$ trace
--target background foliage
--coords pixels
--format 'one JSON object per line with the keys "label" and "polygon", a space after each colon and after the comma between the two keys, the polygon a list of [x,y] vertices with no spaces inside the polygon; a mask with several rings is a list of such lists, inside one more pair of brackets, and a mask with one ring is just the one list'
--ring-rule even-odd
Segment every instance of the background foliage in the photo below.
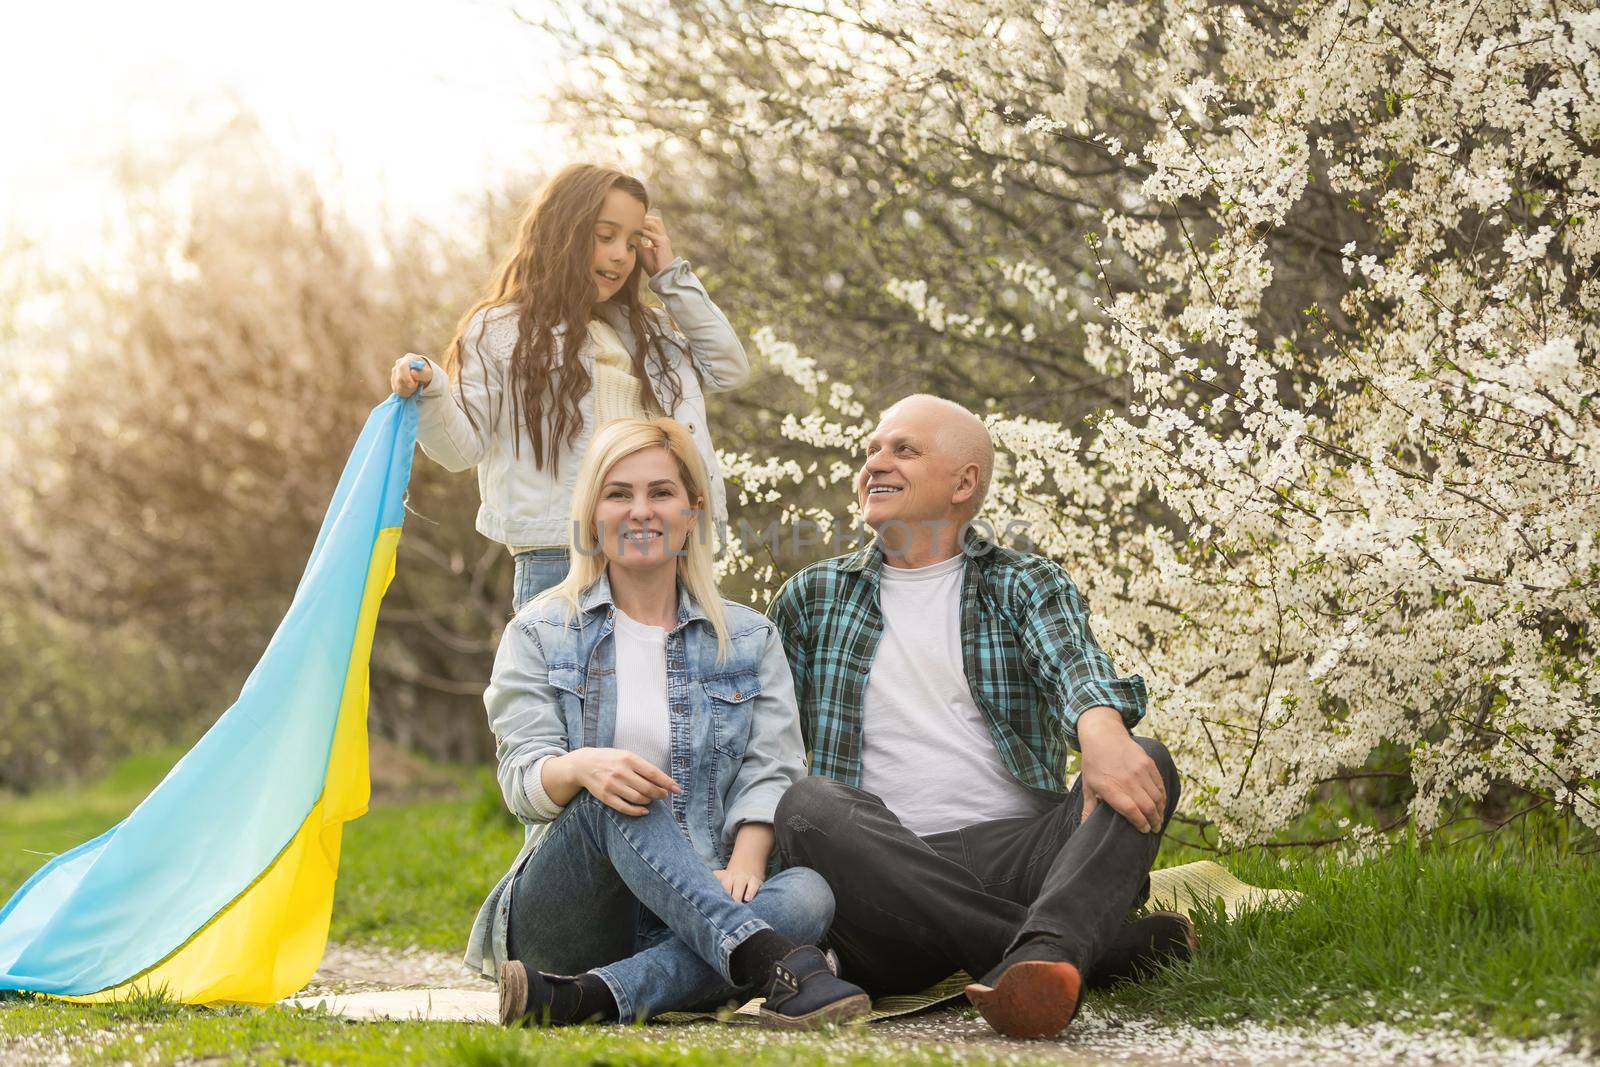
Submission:
{"label": "background foliage", "polygon": [[[782,489],[856,442],[879,404],[927,384],[983,412],[1010,461],[989,509],[998,522],[1015,519],[1085,587],[1114,658],[1146,675],[1161,711],[1151,725],[1182,755],[1187,813],[1232,842],[1272,837],[1332,783],[1398,783],[1400,811],[1372,811],[1348,831],[1366,840],[1410,822],[1427,834],[1466,814],[1505,818],[1547,803],[1600,826],[1600,692],[1593,639],[1600,565],[1595,478],[1600,169],[1600,15],[1552,4],[986,3],[780,3],[673,0],[664,19],[634,0],[615,0],[564,26],[574,47],[599,39],[569,107],[606,130],[644,137],[716,189],[698,221],[752,265],[771,360],[808,394],[780,429],[791,464],[746,463],[747,489]],[[850,472],[823,466],[825,484]]]}
{"label": "background foliage", "polygon": [[[884,3],[850,0],[813,7],[760,0],[587,0],[549,25],[574,61],[563,114],[601,160],[636,145],[671,233],[748,341],[757,375],[711,412],[748,527],[801,517],[847,525],[853,447],[879,407],[911,391],[936,391],[987,415],[1004,457],[989,516],[1027,521],[1031,543],[1063,563],[1089,596],[1101,640],[1156,696],[1153,728],[1173,746],[1189,779],[1184,814],[1211,843],[1271,839],[1321,793],[1348,789],[1359,841],[1410,823],[1427,833],[1466,815],[1500,821],[1544,805],[1600,826],[1600,684],[1596,670],[1596,307],[1600,305],[1600,15],[1543,4]],[[21,788],[156,736],[192,736],[236,689],[285,606],[346,450],[398,351],[439,349],[496,260],[525,187],[487,193],[478,225],[462,233],[402,225],[375,246],[280,166],[247,121],[127,176],[132,257],[115,270],[57,281],[46,330],[0,302],[10,341],[39,351],[1,438],[0,660],[28,682],[0,692],[0,724],[16,724],[0,764],[0,787]],[[419,462],[399,575],[384,610],[373,664],[377,733],[454,760],[488,753],[477,696],[509,601],[509,559],[471,532],[476,485]],[[746,541],[727,562],[729,593],[755,602],[824,546]]]}

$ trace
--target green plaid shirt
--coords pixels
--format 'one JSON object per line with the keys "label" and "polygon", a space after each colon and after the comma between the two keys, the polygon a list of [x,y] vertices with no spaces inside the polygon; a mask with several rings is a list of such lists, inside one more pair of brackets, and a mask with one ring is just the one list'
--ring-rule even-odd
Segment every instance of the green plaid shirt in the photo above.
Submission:
{"label": "green plaid shirt", "polygon": [[[1146,713],[1146,689],[1139,675],[1119,677],[1091,631],[1087,605],[1066,572],[1050,560],[974,539],[968,541],[960,604],[964,673],[1004,765],[1024,785],[1064,793],[1067,746],[1076,747],[1076,723],[1083,710],[1102,705],[1118,710],[1130,730]],[[860,786],[864,692],[884,623],[878,599],[882,553],[875,541],[859,551],[811,565],[789,578],[768,609],[789,658],[812,773]]]}

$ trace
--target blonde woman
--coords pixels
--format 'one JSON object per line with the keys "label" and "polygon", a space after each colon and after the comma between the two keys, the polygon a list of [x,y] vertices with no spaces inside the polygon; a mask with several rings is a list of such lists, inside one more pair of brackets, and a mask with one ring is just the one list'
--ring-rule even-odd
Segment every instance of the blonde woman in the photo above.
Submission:
{"label": "blonde woman", "polygon": [[528,844],[482,907],[469,945],[468,964],[499,980],[501,1022],[507,1025],[642,1020],[666,1011],[717,1004],[753,992],[767,997],[762,1020],[780,1028],[807,1028],[861,1018],[870,1006],[864,992],[834,976],[815,943],[831,921],[834,900],[826,883],[810,869],[794,868],[767,877],[774,838],[772,815],[782,794],[803,775],[803,746],[788,665],[773,626],[759,613],[719,598],[703,526],[709,481],[693,437],[677,421],[659,418],[615,420],[598,431],[577,475],[572,504],[573,563],[564,580],[527,604],[506,628],[485,700],[498,745],[498,778],[509,809],[529,827]]}

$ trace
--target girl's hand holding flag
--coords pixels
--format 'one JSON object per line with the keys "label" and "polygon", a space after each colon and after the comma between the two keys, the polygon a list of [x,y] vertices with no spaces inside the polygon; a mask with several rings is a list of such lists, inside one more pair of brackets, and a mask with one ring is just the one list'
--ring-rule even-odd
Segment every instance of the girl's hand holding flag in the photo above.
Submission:
{"label": "girl's hand holding flag", "polygon": [[392,369],[390,382],[392,391],[402,398],[409,398],[420,388],[432,380],[432,369],[427,360],[412,353],[408,353],[396,361]]}

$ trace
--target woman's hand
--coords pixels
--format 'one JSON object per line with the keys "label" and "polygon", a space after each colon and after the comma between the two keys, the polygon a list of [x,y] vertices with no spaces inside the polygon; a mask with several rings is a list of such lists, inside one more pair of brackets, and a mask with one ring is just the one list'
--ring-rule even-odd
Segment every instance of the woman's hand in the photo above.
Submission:
{"label": "woman's hand", "polygon": [[644,242],[640,250],[641,263],[649,275],[654,275],[672,263],[675,258],[670,239],[667,234],[662,220],[659,216],[646,215],[643,228]]}
{"label": "woman's hand", "polygon": [[770,823],[745,822],[741,824],[735,836],[734,845],[727,868],[714,871],[715,876],[735,901],[747,902],[754,897],[765,879],[765,871],[775,840],[774,829]]}
{"label": "woman's hand", "polygon": [[[431,381],[433,373],[431,364],[416,354],[409,353],[396,361],[392,369],[390,381],[392,391],[403,398],[409,398],[422,386]],[[423,360],[422,370],[414,369],[411,364],[417,360]]]}
{"label": "woman's hand", "polygon": [[753,899],[764,880],[764,870],[737,869],[731,860],[729,868],[713,871],[714,875],[735,901],[748,902]]}
{"label": "woman's hand", "polygon": [[680,786],[668,775],[644,759],[628,751],[611,748],[584,747],[556,759],[567,764],[557,772],[569,774],[574,783],[614,810],[630,816],[643,816],[651,803],[681,791]]}

